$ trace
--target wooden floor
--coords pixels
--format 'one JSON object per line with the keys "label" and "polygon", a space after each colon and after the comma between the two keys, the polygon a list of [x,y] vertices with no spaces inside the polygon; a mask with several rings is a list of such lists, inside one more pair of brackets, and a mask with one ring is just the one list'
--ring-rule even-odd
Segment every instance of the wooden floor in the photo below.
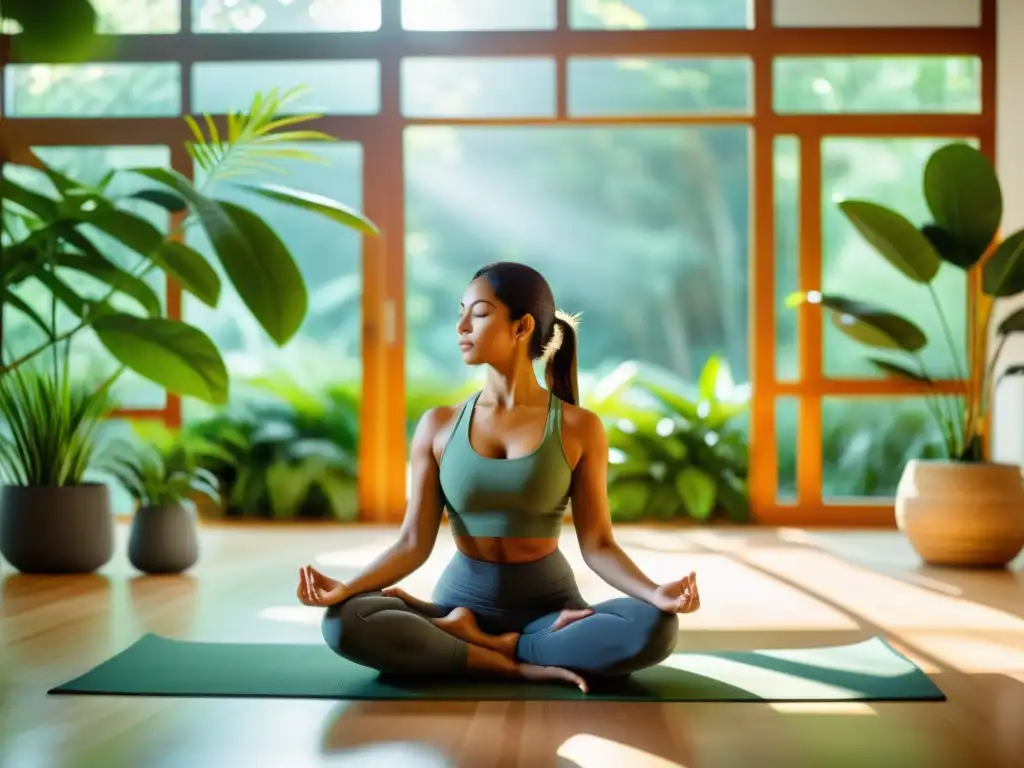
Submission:
{"label": "wooden floor", "polygon": [[[652,577],[661,581],[695,568],[701,580],[702,611],[681,619],[680,648],[737,649],[846,643],[881,633],[930,673],[949,698],[948,702],[796,705],[562,702],[351,702],[46,696],[46,691],[126,648],[145,631],[194,640],[319,643],[318,610],[299,606],[293,595],[299,565],[309,561],[342,578],[372,559],[395,533],[375,528],[206,528],[201,563],[188,577],[137,576],[123,558],[126,530],[119,529],[119,556],[95,577],[26,577],[4,564],[0,640],[0,763],[7,768],[266,766],[381,766],[386,768],[524,766],[651,768],[901,766],[1018,766],[1024,763],[1024,584],[1021,559],[1010,572],[949,572],[922,568],[897,533],[808,532],[797,530],[691,530],[623,528],[619,540]],[[452,550],[445,534],[429,563],[405,585],[424,597]],[[585,596],[596,601],[611,594],[582,564],[569,530],[563,547],[574,564]]]}

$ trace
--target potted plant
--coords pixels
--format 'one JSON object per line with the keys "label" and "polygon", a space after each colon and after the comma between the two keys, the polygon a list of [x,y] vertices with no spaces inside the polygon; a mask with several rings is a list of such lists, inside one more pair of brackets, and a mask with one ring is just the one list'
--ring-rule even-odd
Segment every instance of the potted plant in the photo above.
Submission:
{"label": "potted plant", "polygon": [[203,466],[218,478],[225,504],[217,512],[229,518],[260,517],[275,519],[332,519],[349,522],[358,518],[357,461],[359,414],[357,395],[343,385],[303,386],[284,374],[246,380],[248,393],[229,409],[188,425],[187,431],[222,450],[222,454],[206,456]]}
{"label": "potted plant", "polygon": [[0,503],[0,553],[17,569],[25,573],[92,573],[107,563],[113,554],[113,522],[109,490],[104,483],[86,481],[86,473],[97,465],[101,446],[97,431],[114,407],[111,389],[115,376],[94,390],[82,382],[72,382],[66,361],[54,360],[54,366],[27,365],[0,377]]}
{"label": "potted plant", "polygon": [[613,520],[623,522],[647,519],[689,519],[702,522],[720,518],[736,523],[749,521],[749,500],[747,491],[748,451],[744,433],[732,423],[748,409],[749,387],[735,385],[727,362],[716,354],[706,361],[696,386],[680,380],[675,375],[630,361],[622,363],[596,385],[584,402],[608,422],[610,461],[608,476],[609,503]]}
{"label": "potted plant", "polygon": [[[1014,297],[1024,291],[1024,229],[1004,238],[998,237],[1003,211],[1002,190],[992,163],[979,151],[966,143],[954,142],[940,147],[930,156],[923,173],[923,192],[933,220],[920,228],[896,211],[866,200],[846,200],[839,203],[840,210],[864,238],[891,265],[927,290],[938,312],[955,365],[966,385],[966,396],[940,394],[919,353],[929,342],[922,328],[896,312],[847,297],[814,291],[795,294],[789,298],[790,307],[808,304],[822,306],[842,333],[867,346],[903,354],[907,363],[873,357],[869,361],[886,375],[917,382],[931,390],[928,400],[931,416],[943,435],[944,458],[911,461],[905,466],[897,491],[895,510],[897,525],[927,564],[950,566],[1004,567],[1024,549],[1024,488],[1020,466],[989,461],[986,429],[994,369],[1008,336],[1024,330],[1024,308],[1011,313],[992,328],[992,310],[996,300]],[[963,372],[944,308],[931,284],[942,265],[968,272],[968,285],[981,285],[982,299],[971,303],[970,331],[972,339],[967,370]],[[990,334],[997,340],[994,352],[989,347]]]}
{"label": "potted plant", "polygon": [[218,503],[219,495],[216,479],[202,465],[204,458],[215,457],[221,461],[231,461],[232,457],[217,446],[158,424],[140,422],[133,424],[137,439],[117,441],[117,449],[103,468],[119,480],[137,504],[130,529],[127,555],[132,565],[140,571],[150,574],[180,573],[192,567],[198,560],[199,546],[195,512],[188,500],[195,495],[204,495]]}

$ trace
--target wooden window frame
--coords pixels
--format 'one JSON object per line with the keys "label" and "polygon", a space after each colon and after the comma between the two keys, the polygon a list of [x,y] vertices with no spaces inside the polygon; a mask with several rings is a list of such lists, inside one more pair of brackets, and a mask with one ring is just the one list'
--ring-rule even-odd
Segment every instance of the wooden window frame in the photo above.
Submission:
{"label": "wooden window frame", "polygon": [[[776,380],[773,143],[778,135],[794,136],[801,146],[799,284],[802,289],[818,288],[822,277],[821,142],[825,137],[977,136],[982,152],[995,161],[996,99],[996,0],[982,0],[981,26],[892,28],[774,28],[772,0],[752,0],[755,25],[749,30],[571,30],[568,25],[568,0],[557,0],[557,29],[541,31],[428,32],[402,30],[399,0],[383,0],[381,29],[374,32],[339,33],[237,34],[191,33],[190,0],[182,0],[181,31],[176,34],[117,36],[114,53],[93,61],[180,63],[183,110],[190,110],[192,64],[217,61],[377,59],[381,65],[381,111],[374,116],[330,116],[319,119],[316,126],[341,140],[359,141],[364,149],[364,210],[387,234],[363,241],[363,363],[359,490],[361,520],[390,524],[402,518],[406,503],[405,397],[405,315],[404,193],[403,154],[403,129],[416,125],[529,125],[746,124],[752,129],[750,271],[752,395],[749,492],[756,520],[761,524],[791,526],[892,526],[892,502],[831,503],[822,498],[822,397],[839,395],[914,395],[928,390],[908,381],[831,378],[823,375],[821,311],[804,306],[798,317],[800,375],[797,381]],[[776,114],[773,109],[773,61],[778,56],[899,55],[971,55],[981,60],[982,106],[980,114]],[[567,60],[573,56],[743,56],[752,59],[753,97],[751,114],[659,116],[569,117],[567,109]],[[556,111],[550,118],[508,119],[420,119],[403,117],[400,107],[400,62],[404,57],[433,55],[495,58],[526,55],[553,57],[556,63]],[[170,145],[173,169],[191,176],[191,162],[182,145],[188,134],[179,117],[70,119],[5,117],[0,110],[3,147],[29,136],[33,145],[103,146],[131,144]],[[777,501],[776,398],[793,397],[798,400],[797,500],[790,505]],[[165,409],[125,409],[121,417],[161,419],[173,427],[181,424],[181,398],[169,394]],[[32,63],[12,57],[12,38],[0,35],[0,95],[5,63]],[[166,288],[169,316],[181,317],[181,288],[170,279]],[[949,380],[938,384],[946,392],[965,391],[964,382]],[[970,285],[969,306],[980,300],[979,285]]]}

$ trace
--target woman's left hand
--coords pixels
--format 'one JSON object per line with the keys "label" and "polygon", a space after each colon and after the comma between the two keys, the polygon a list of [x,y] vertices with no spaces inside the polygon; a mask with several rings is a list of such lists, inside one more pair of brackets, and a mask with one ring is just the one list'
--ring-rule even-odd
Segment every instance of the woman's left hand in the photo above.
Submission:
{"label": "woman's left hand", "polygon": [[700,607],[700,601],[695,572],[691,571],[688,575],[677,581],[671,582],[658,586],[653,594],[652,603],[662,611],[675,614],[696,612]]}

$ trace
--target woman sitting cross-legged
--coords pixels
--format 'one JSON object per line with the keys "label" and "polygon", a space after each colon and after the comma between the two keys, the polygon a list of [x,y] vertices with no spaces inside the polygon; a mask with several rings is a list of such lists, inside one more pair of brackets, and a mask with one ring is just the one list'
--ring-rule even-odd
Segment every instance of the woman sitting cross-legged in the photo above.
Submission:
{"label": "woman sitting cross-legged", "polygon": [[[503,262],[481,268],[464,293],[456,332],[464,363],[488,366],[485,388],[458,406],[434,408],[421,418],[412,445],[412,490],[406,516],[396,542],[348,584],[333,580],[309,566],[300,568],[297,595],[304,604],[327,607],[321,624],[325,641],[338,655],[381,672],[416,674],[494,674],[536,680],[562,680],[587,690],[587,677],[624,675],[661,662],[676,648],[679,614],[695,611],[701,606],[694,572],[659,586],[645,576],[614,541],[606,494],[608,441],[600,419],[580,406],[576,383],[576,332],[574,320],[556,311],[551,289],[540,273],[522,264]],[[572,570],[557,545],[569,499],[578,540],[586,565],[624,595],[590,606],[581,598]],[[419,568],[430,556],[446,509],[457,548],[428,603],[393,586]],[[547,390],[534,377],[533,362],[545,358]]]}

